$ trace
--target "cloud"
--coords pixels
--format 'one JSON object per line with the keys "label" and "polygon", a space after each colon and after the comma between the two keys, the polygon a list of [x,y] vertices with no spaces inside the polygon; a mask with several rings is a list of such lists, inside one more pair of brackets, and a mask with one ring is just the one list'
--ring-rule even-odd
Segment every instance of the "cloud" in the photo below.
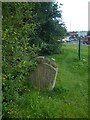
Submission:
{"label": "cloud", "polygon": [[90,0],[58,0],[58,2],[63,4],[62,11],[63,19],[66,24],[68,31],[72,30],[70,31],[88,30],[88,1]]}

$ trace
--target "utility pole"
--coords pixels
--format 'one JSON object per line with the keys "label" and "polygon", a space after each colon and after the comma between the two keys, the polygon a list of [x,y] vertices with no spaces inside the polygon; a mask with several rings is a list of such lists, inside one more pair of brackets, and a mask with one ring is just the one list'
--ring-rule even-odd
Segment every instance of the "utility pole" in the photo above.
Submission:
{"label": "utility pole", "polygon": [[71,30],[71,19],[70,21],[70,32]]}

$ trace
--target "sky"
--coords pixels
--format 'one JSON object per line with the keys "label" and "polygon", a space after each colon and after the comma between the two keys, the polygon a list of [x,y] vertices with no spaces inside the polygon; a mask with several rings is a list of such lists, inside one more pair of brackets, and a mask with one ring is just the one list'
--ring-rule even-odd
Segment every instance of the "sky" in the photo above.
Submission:
{"label": "sky", "polygon": [[62,17],[68,31],[87,31],[88,29],[88,3],[90,0],[57,0],[58,3],[62,3],[64,5],[61,7],[62,13]]}

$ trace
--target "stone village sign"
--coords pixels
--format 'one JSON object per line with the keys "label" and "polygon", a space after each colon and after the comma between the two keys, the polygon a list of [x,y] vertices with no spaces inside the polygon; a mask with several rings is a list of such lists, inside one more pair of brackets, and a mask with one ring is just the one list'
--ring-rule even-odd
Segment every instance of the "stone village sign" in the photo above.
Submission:
{"label": "stone village sign", "polygon": [[40,89],[44,89],[47,90],[45,89],[52,90],[54,88],[56,80],[57,73],[58,71],[58,67],[54,60],[52,59],[47,58],[43,56],[40,56],[36,58],[37,63],[37,67],[36,68],[32,73],[31,78],[33,87]]}

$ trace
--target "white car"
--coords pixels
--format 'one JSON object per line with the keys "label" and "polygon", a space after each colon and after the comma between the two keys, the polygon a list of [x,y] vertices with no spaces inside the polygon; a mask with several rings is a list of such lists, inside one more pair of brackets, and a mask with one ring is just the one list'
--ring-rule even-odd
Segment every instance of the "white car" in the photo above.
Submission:
{"label": "white car", "polygon": [[70,42],[70,40],[71,42],[70,37],[66,37],[66,42]]}

